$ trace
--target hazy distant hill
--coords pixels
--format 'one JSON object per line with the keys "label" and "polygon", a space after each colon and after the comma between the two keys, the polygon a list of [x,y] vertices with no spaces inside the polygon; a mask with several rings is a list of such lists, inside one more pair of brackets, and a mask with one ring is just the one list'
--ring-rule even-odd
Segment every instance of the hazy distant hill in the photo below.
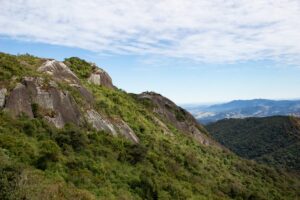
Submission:
{"label": "hazy distant hill", "polygon": [[300,170],[300,119],[295,117],[281,116],[274,116],[272,117],[237,119],[224,119],[206,126],[207,129],[214,138],[222,144],[230,149],[237,154],[248,159],[253,159],[273,165],[295,170]]}
{"label": "hazy distant hill", "polygon": [[263,99],[256,99],[252,100],[237,100],[222,104],[218,104],[209,106],[187,106],[186,109],[192,113],[197,119],[199,121],[206,124],[212,122],[222,119],[229,118],[235,118],[258,117],[262,117],[280,115],[287,115],[300,116],[300,100],[281,100],[279,101]]}

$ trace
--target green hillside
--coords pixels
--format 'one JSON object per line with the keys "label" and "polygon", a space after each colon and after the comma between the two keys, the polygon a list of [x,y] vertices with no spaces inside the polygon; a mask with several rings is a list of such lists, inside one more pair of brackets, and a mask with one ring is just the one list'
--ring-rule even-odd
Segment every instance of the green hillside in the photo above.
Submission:
{"label": "green hillside", "polygon": [[[0,89],[6,87],[5,104],[0,113],[0,199],[6,200],[19,199],[33,200],[38,199],[118,199],[122,200],[151,199],[218,199],[297,199],[300,194],[299,177],[255,162],[243,159],[224,149],[214,142],[202,142],[211,140],[202,126],[193,124],[193,119],[182,109],[165,104],[168,118],[157,111],[158,107],[151,99],[140,98],[139,95],[129,94],[119,89],[89,83],[86,78],[92,74],[87,70],[95,70],[92,64],[76,58],[67,59],[65,63],[80,78],[76,84],[56,80],[57,76],[37,71],[38,67],[47,60],[27,55],[15,56],[1,53],[0,58]],[[46,109],[37,103],[32,103],[21,114],[15,115],[16,109],[23,109],[24,102],[34,102],[35,92],[32,88],[34,77],[38,77],[40,94],[47,95],[60,91],[66,105],[75,105],[79,107],[79,112],[74,114],[81,120],[70,123],[66,123],[63,128],[57,128],[46,119],[56,119],[59,110]],[[107,130],[98,130],[79,113],[86,113],[89,109],[93,109],[116,127],[121,119],[129,126],[138,138],[137,142],[119,134],[114,136]],[[189,134],[184,128],[178,129],[182,124],[194,126],[193,133]],[[27,99],[18,100],[11,98],[15,94],[29,95]],[[85,89],[93,94],[90,99],[85,90],[77,90],[76,88]],[[69,94],[71,103],[66,103]],[[6,104],[15,103],[15,107]],[[25,89],[31,93],[24,93]],[[79,70],[82,64],[83,71]],[[175,119],[179,122],[171,121]]]}
{"label": "green hillside", "polygon": [[223,120],[207,125],[206,127],[214,138],[225,146],[232,150],[232,151],[245,158],[252,159],[281,167],[299,171],[300,167],[300,120],[299,118],[284,116],[276,116],[274,117],[257,118],[237,119],[229,119]]}

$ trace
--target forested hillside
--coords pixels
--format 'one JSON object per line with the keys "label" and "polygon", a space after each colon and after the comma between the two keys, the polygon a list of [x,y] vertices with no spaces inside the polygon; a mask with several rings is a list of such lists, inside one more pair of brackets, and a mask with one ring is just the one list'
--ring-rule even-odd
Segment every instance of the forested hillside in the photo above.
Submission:
{"label": "forested hillside", "polygon": [[272,165],[299,171],[300,167],[300,119],[295,117],[279,116],[273,117],[258,118],[236,119],[228,119],[219,121],[206,126],[212,136],[218,141],[239,155],[246,158],[252,159]]}
{"label": "forested hillside", "polygon": [[218,199],[296,199],[300,196],[299,177],[258,163],[240,158],[213,141],[203,126],[199,125],[191,115],[163,96],[153,93],[129,94],[113,86],[112,80],[105,71],[92,64],[78,58],[70,58],[62,62],[49,59],[43,59],[28,55],[12,55],[0,53],[0,196],[2,200],[23,199],[37,200],[44,199],[133,199]]}

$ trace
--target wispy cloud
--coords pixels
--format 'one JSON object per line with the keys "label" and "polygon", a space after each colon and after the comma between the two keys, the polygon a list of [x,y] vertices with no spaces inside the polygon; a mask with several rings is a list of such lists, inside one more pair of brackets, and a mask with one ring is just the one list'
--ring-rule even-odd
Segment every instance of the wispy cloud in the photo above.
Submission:
{"label": "wispy cloud", "polygon": [[268,59],[289,64],[300,64],[300,0],[294,0],[166,0],[78,0],[13,0],[0,0],[1,9],[0,16],[0,35],[13,37],[18,39],[77,47],[102,53],[125,54],[134,54],[186,58],[208,63],[213,63],[217,62],[228,63],[252,60]]}

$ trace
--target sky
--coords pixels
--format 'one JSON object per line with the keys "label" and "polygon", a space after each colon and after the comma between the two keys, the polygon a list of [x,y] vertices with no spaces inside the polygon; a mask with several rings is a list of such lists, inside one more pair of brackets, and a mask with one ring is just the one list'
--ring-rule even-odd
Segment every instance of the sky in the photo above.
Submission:
{"label": "sky", "polygon": [[76,56],[95,63],[110,74],[116,86],[129,92],[138,93],[145,91],[154,91],[162,94],[179,104],[224,102],[236,99],[252,99],[257,98],[280,99],[300,99],[300,0],[294,0],[142,0],[67,0],[63,1],[59,0],[0,0],[1,9],[0,16],[0,51],[15,54],[29,53],[37,56],[62,60],[67,57]]}

